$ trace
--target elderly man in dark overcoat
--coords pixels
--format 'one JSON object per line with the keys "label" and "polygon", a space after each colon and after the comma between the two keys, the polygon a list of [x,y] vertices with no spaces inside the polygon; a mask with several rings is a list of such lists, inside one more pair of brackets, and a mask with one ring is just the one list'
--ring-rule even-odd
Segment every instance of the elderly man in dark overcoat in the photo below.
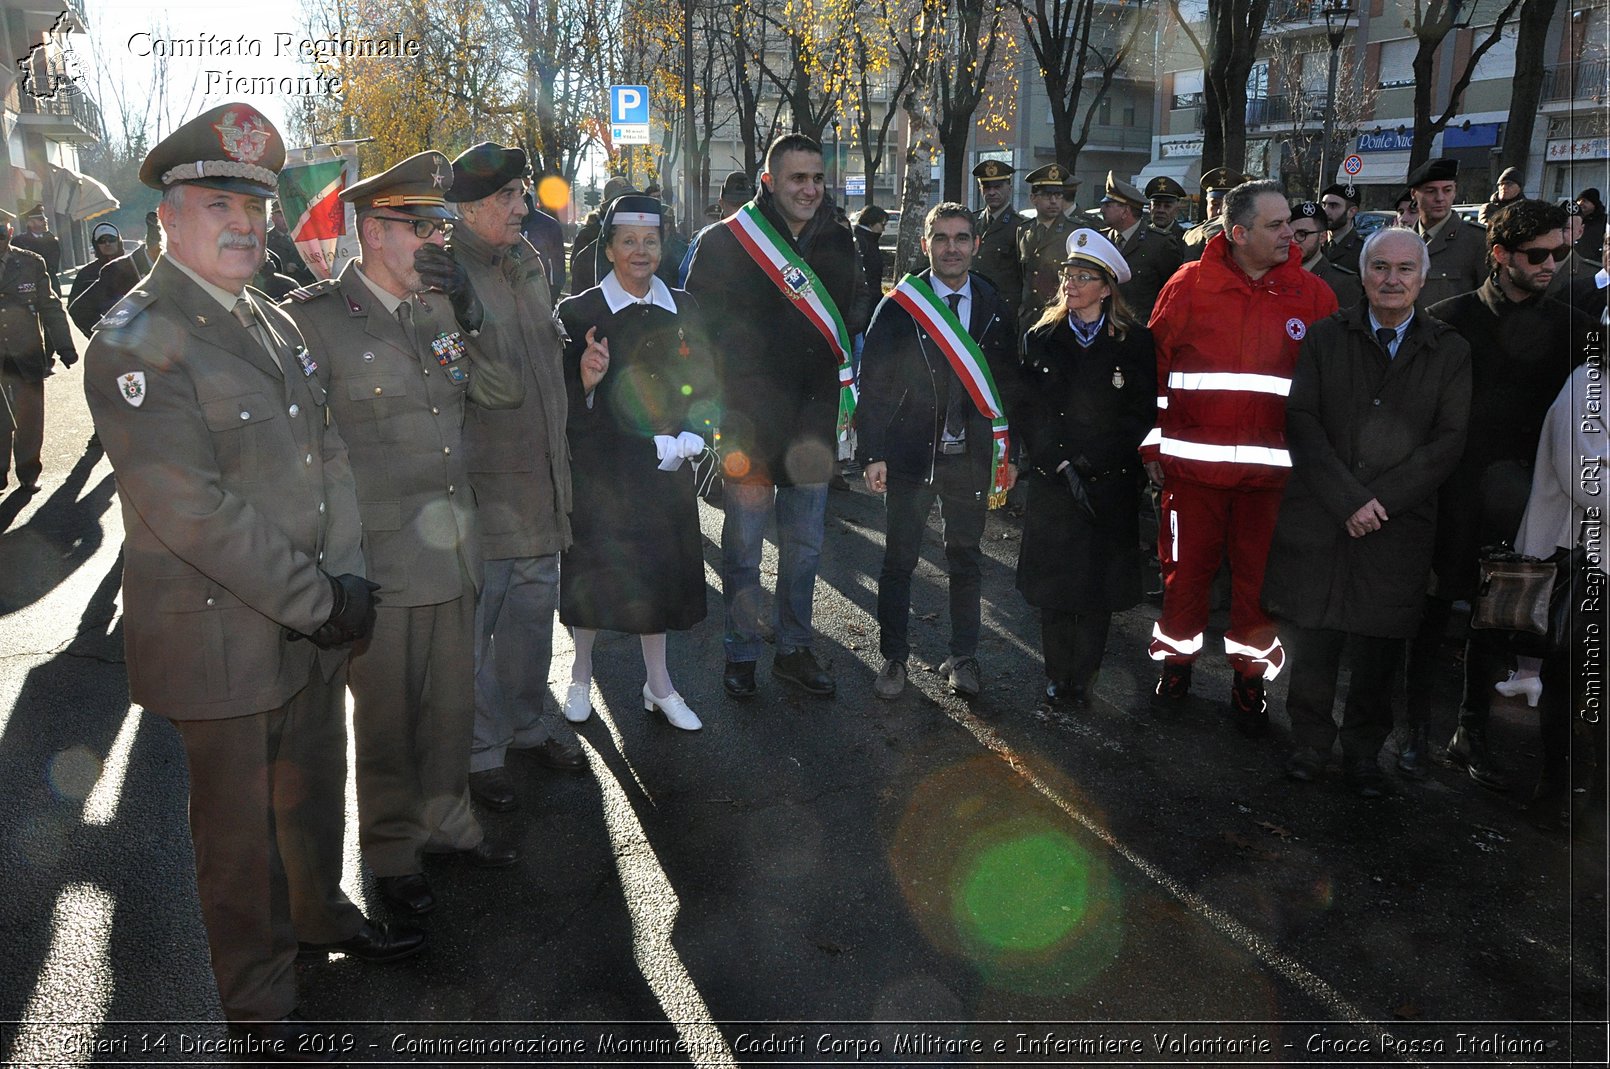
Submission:
{"label": "elderly man in dark overcoat", "polygon": [[1319,776],[1338,733],[1331,713],[1343,650],[1351,643],[1351,686],[1340,732],[1346,778],[1366,798],[1385,793],[1377,756],[1392,726],[1391,688],[1406,642],[1418,627],[1433,548],[1438,489],[1452,471],[1464,446],[1470,394],[1469,346],[1451,328],[1414,308],[1430,262],[1423,244],[1410,232],[1394,228],[1376,232],[1363,247],[1365,301],[1312,326],[1300,352],[1287,405],[1287,440],[1293,462],[1274,532],[1263,591],[1264,607],[1276,618],[1293,670],[1288,701],[1295,749],[1287,768],[1291,778],[1306,782]]}

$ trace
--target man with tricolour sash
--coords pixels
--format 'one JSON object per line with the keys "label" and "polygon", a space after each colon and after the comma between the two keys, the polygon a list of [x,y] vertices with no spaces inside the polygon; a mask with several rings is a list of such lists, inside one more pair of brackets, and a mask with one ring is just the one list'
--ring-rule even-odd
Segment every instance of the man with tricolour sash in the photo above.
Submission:
{"label": "man with tricolour sash", "polygon": [[865,296],[850,231],[827,204],[821,147],[808,136],[790,133],[769,146],[761,191],[738,211],[703,234],[687,271],[686,288],[707,309],[723,400],[719,429],[725,487],[722,578],[725,607],[725,691],[738,700],[756,694],[755,665],[764,646],[759,569],[766,523],[775,508],[778,544],[774,675],[819,696],[834,694],[834,681],[812,655],[812,598],[824,527],[828,485],[854,409],[854,387],[849,364],[850,339],[864,328]]}
{"label": "man with tricolour sash", "polygon": [[922,243],[930,269],[904,277],[877,307],[863,350],[857,418],[859,450],[868,489],[887,494],[886,550],[879,581],[878,616],[883,664],[873,690],[885,700],[896,698],[905,686],[912,577],[933,499],[940,499],[951,618],[950,654],[938,670],[953,692],[969,698],[981,693],[980,668],[975,656],[980,635],[982,540],[987,509],[1000,506],[1017,478],[1011,457],[1007,401],[1017,382],[1016,322],[1011,306],[982,275],[969,271],[978,246],[975,218],[963,205],[946,202],[928,211]]}

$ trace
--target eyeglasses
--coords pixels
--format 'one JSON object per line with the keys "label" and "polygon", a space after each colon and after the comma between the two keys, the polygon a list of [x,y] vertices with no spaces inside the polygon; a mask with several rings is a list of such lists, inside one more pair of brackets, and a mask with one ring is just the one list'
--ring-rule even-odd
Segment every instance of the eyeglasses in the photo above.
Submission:
{"label": "eyeglasses", "polygon": [[1063,282],[1071,282],[1082,286],[1105,281],[1103,276],[1083,271],[1076,272],[1064,271],[1060,276]]}
{"label": "eyeglasses", "polygon": [[1320,231],[1316,230],[1298,229],[1293,229],[1293,235],[1294,239],[1300,242],[1318,236]]}
{"label": "eyeglasses", "polygon": [[1570,254],[1573,247],[1569,244],[1562,244],[1553,248],[1536,248],[1511,250],[1514,254],[1523,257],[1531,266],[1540,266],[1551,258],[1556,262],[1563,262]]}
{"label": "eyeglasses", "polygon": [[95,239],[93,243],[97,245],[104,244],[116,244],[119,242],[119,238],[107,235]]}
{"label": "eyeglasses", "polygon": [[454,227],[451,221],[435,219],[422,219],[380,216],[376,215],[374,218],[384,221],[411,225],[415,236],[422,239],[427,238],[437,233],[448,233]]}

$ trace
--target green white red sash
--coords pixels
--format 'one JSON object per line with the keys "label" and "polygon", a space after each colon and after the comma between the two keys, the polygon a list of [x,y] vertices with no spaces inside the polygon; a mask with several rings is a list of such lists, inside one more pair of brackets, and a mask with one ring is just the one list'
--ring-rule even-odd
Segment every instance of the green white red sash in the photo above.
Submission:
{"label": "green white red sash", "polygon": [[908,312],[944,355],[980,413],[991,420],[994,450],[994,474],[990,497],[991,509],[1004,504],[1008,478],[1009,432],[1004,406],[984,354],[947,303],[939,298],[926,281],[914,274],[907,274],[888,295]]}
{"label": "green white red sash", "polygon": [[839,361],[838,376],[841,388],[836,429],[840,442],[848,436],[853,418],[857,393],[850,361],[851,346],[849,332],[833,300],[813,270],[751,202],[724,221],[740,244],[766,275],[830,344]]}

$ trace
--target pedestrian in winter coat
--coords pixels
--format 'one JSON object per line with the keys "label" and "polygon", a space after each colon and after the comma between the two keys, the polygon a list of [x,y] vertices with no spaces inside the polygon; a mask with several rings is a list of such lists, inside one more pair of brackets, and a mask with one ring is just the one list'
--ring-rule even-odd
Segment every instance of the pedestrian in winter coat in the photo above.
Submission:
{"label": "pedestrian in winter coat", "polygon": [[1315,324],[1302,345],[1288,398],[1286,432],[1293,465],[1277,519],[1262,591],[1265,608],[1276,620],[1292,668],[1288,705],[1295,746],[1287,774],[1304,782],[1319,775],[1338,732],[1331,713],[1343,649],[1350,643],[1351,686],[1340,734],[1348,780],[1367,798],[1385,793],[1376,757],[1392,726],[1391,685],[1406,643],[1419,624],[1434,543],[1438,489],[1452,471],[1464,446],[1470,394],[1469,346],[1456,332],[1413,306],[1430,264],[1424,245],[1412,233],[1392,227],[1372,235],[1363,250],[1365,302]]}
{"label": "pedestrian in winter coat", "polygon": [[1081,229],[1069,237],[1058,300],[1026,334],[1020,425],[1026,447],[1028,492],[1017,585],[1027,601],[1041,610],[1046,704],[1086,708],[1101,662],[1113,612],[1129,609],[1140,600],[1142,567],[1139,533],[1140,446],[1155,418],[1156,357],[1150,332],[1131,317],[1120,290],[1130,270],[1114,243],[1095,231]]}

